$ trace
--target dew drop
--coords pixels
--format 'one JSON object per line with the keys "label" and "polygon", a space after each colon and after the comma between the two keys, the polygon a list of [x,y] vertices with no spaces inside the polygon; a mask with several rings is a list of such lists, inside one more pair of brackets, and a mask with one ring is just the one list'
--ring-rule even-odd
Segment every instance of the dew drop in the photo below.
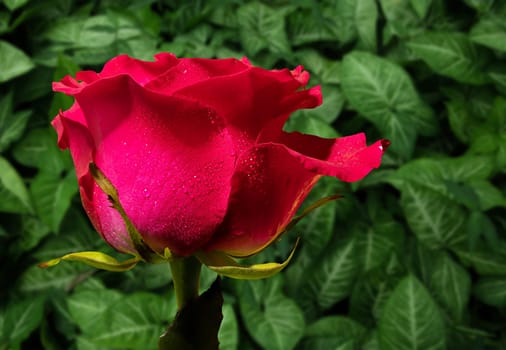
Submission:
{"label": "dew drop", "polygon": [[144,187],[143,192],[145,198],[149,198],[150,196],[150,194],[147,188],[145,188]]}

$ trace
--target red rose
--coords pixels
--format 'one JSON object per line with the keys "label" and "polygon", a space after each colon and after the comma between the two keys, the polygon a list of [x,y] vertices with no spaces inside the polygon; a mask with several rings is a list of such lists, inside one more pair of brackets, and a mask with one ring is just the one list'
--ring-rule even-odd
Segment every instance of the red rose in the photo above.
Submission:
{"label": "red rose", "polygon": [[334,176],[344,181],[358,181],[379,165],[384,148],[381,140],[368,147],[363,134],[335,139],[326,139],[298,133],[286,133],[282,128],[290,114],[297,109],[317,107],[321,102],[320,87],[305,89],[310,76],[301,67],[271,71],[252,66],[246,59],[179,59],[169,53],[156,54],[156,62],[141,61],[125,56],[118,56],[107,63],[101,72],[83,71],[76,74],[76,80],[68,76],[52,86],[55,90],[75,97],[75,103],[70,109],[59,114],[52,123],[58,134],[58,142],[61,149],[69,148],[75,164],[83,205],[96,229],[110,245],[123,252],[136,252],[121,216],[111,207],[107,197],[94,181],[89,169],[89,163],[95,163],[117,190],[124,210],[147,244],[155,251],[162,252],[166,246],[175,254],[186,256],[199,251],[219,250],[235,256],[249,255],[259,250],[278,236],[293,217],[297,209],[321,175]]}

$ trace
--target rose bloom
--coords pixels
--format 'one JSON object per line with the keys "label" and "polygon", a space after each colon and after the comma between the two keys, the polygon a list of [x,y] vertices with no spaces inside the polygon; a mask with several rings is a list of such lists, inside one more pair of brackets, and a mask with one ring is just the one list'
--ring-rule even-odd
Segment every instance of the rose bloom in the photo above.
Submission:
{"label": "rose bloom", "polygon": [[69,148],[74,162],[83,205],[94,226],[106,242],[121,252],[136,253],[122,217],[111,205],[107,196],[95,182],[88,166],[93,162],[117,189],[120,202],[130,220],[151,249],[161,254],[167,246],[175,255],[186,256],[198,252],[220,251],[233,256],[246,256],[261,250],[281,234],[321,175],[333,176],[348,182],[360,180],[379,165],[386,143],[381,140],[367,147],[364,134],[331,139],[282,130],[292,111],[317,107],[322,101],[320,87],[305,88],[310,75],[299,66],[294,69],[268,70],[252,66],[247,60],[223,59],[178,58],[168,53],[159,53],[154,62],[141,61],[122,55],[107,62],[101,72],[79,71],[74,78],[67,76],[53,85],[53,89],[74,97],[75,101],[72,107],[56,116],[52,123],[58,134],[58,146],[63,149]]}

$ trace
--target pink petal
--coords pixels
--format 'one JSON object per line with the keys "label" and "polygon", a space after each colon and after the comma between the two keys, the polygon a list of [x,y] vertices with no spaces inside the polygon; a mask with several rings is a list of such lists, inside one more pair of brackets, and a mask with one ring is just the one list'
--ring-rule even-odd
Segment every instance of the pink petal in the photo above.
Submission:
{"label": "pink petal", "polygon": [[167,53],[160,53],[154,56],[155,60],[154,62],[150,61],[145,61],[132,58],[126,55],[121,55],[112,59],[105,64],[103,69],[99,74],[100,78],[112,77],[123,74],[127,74],[140,85],[143,86],[178,64],[178,59],[173,54]]}
{"label": "pink petal", "polygon": [[66,76],[59,82],[53,82],[53,91],[63,92],[68,95],[74,95],[80,92],[86,86],[102,78],[107,78],[122,75],[128,75],[140,85],[144,85],[157,77],[178,63],[178,59],[173,54],[165,53],[160,53],[155,56],[155,61],[145,61],[132,58],[126,55],[121,55],[114,58],[107,62],[100,73],[89,71],[81,71],[76,74],[76,79],[70,76]]}
{"label": "pink petal", "polygon": [[366,146],[364,133],[336,139],[326,139],[298,133],[283,133],[278,143],[264,143],[253,147],[241,157],[232,180],[232,190],[226,218],[217,233],[205,247],[206,251],[219,250],[235,256],[247,256],[260,250],[278,237],[288,224],[307,195],[321,175],[334,176],[348,182],[360,180],[372,170],[380,165],[382,154],[388,145],[387,141],[379,141],[370,146]]}
{"label": "pink petal", "polygon": [[234,256],[247,256],[260,250],[278,237],[292,218],[298,208],[318,179],[318,175],[305,169],[298,158],[294,157],[285,146],[277,144],[264,144],[253,147],[240,158],[232,182],[232,191],[225,220],[211,241],[205,246],[204,250],[209,251],[218,250]]}
{"label": "pink petal", "polygon": [[382,156],[389,144],[387,140],[380,140],[367,147],[365,134],[361,133],[335,139],[326,139],[315,136],[302,134],[297,132],[291,133],[283,132],[277,142],[284,144],[290,149],[293,156],[297,157],[304,166],[308,170],[319,174],[336,177],[345,182],[354,182],[360,180],[364,177],[372,170],[379,167],[381,162]]}
{"label": "pink petal", "polygon": [[100,233],[104,240],[121,252],[135,252],[135,249],[128,238],[126,228],[121,217],[116,211],[112,210],[106,196],[95,183],[89,171],[89,163],[93,161],[94,144],[88,129],[80,123],[68,117],[69,111],[67,111],[63,114],[59,114],[52,122],[59,135],[65,135],[65,144],[59,146],[63,148],[69,148],[74,162],[79,185],[82,203],[96,230]]}
{"label": "pink petal", "polygon": [[319,86],[306,90],[299,90],[303,87],[299,80],[295,79],[289,70],[270,71],[255,67],[251,67],[237,74],[217,77],[191,85],[177,91],[175,95],[201,101],[214,110],[226,120],[227,126],[236,141],[236,149],[241,152],[252,146],[265,124],[272,120],[279,119],[277,125],[280,130],[291,112],[301,108],[312,108],[321,104],[321,92]]}
{"label": "pink petal", "polygon": [[[144,89],[127,76],[123,75],[95,82],[75,96],[84,116],[94,143],[94,161],[118,190],[121,202],[127,214],[150,246],[161,251],[166,247],[181,255],[191,254],[208,240],[224,217],[230,190],[230,183],[236,154],[231,152],[231,141],[221,119],[211,110],[191,101],[161,95]],[[117,236],[125,236],[124,227],[119,227],[116,221],[107,219],[115,216],[102,193],[94,191],[91,202],[101,222],[114,222],[110,226],[102,225],[102,232],[108,241],[115,241]]]}
{"label": "pink petal", "polygon": [[150,89],[167,95],[171,95],[175,92],[186,87],[202,82],[206,82],[210,79],[217,77],[233,75],[242,72],[250,67],[244,63],[235,59],[219,59],[189,58],[191,59],[180,58],[178,63],[149,83],[146,87]]}

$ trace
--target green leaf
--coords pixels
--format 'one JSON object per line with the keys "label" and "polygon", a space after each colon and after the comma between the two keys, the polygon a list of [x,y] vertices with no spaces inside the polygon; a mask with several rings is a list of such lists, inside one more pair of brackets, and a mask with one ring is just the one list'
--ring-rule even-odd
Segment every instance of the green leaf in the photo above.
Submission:
{"label": "green leaf", "polygon": [[238,350],[239,334],[239,330],[238,323],[233,307],[229,304],[224,304],[222,311],[223,315],[223,319],[219,330],[218,337],[220,350]]}
{"label": "green leaf", "polygon": [[44,312],[45,296],[38,296],[26,299],[8,305],[5,313],[5,317],[3,325],[2,333],[7,336],[8,342],[10,346],[9,348],[19,348],[20,344],[39,326],[44,316]]}
{"label": "green leaf", "polygon": [[50,229],[42,222],[38,218],[33,216],[23,215],[22,220],[22,230],[20,235],[17,235],[17,239],[11,247],[16,251],[23,252],[27,252],[37,246],[39,242],[50,234]]}
{"label": "green leaf", "polygon": [[362,347],[362,350],[381,350],[380,344],[379,343],[377,330],[374,329],[369,335],[368,339],[365,341]]}
{"label": "green leaf", "polygon": [[494,165],[489,156],[463,156],[452,158],[448,157],[430,158],[419,158],[404,165],[400,168],[392,175],[390,180],[394,186],[399,187],[406,183],[414,183],[418,185],[426,187],[445,196],[450,196],[447,184],[449,180],[458,183],[467,183],[487,179],[494,173]]}
{"label": "green leaf", "polygon": [[[160,335],[163,331],[164,325],[174,314],[175,310],[167,299],[158,295],[150,293],[137,293],[129,295],[125,295],[113,302],[107,305],[106,309],[96,316],[99,316],[92,322],[86,323],[86,337],[92,342],[103,347],[138,349],[155,349]],[[86,300],[89,303],[96,303],[96,295],[95,298]]]}
{"label": "green leaf", "polygon": [[308,271],[307,281],[300,288],[297,299],[307,313],[312,314],[316,311],[322,311],[329,308],[336,303],[348,296],[355,280],[358,267],[358,262],[356,258],[356,244],[355,240],[351,239],[344,242],[341,242],[328,249],[326,254],[322,255],[321,259],[317,259],[315,264],[312,269]]}
{"label": "green leaf", "polygon": [[482,302],[488,305],[493,306],[500,308],[506,308],[506,278],[502,278],[482,278],[474,285],[473,290],[473,295],[477,298]]}
{"label": "green leaf", "polygon": [[280,292],[279,278],[261,281],[249,282],[244,282],[239,303],[242,318],[249,333],[253,338],[263,349],[270,350],[292,350],[302,336],[305,324],[304,317],[301,311],[297,305],[293,300],[286,297]]}
{"label": "green leaf", "polygon": [[22,111],[14,113],[12,103],[12,92],[4,96],[0,101],[0,152],[4,151],[14,141],[18,140],[25,128],[28,120],[31,115],[31,111]]}
{"label": "green leaf", "polygon": [[7,8],[11,11],[13,11],[25,5],[28,1],[29,0],[3,0],[3,2]]}
{"label": "green leaf", "polygon": [[59,232],[59,226],[71,203],[72,198],[78,193],[78,187],[74,172],[70,170],[64,178],[45,172],[40,172],[33,181],[30,188],[34,201],[35,209],[42,221],[50,227],[53,232]]}
{"label": "green leaf", "polygon": [[32,266],[23,273],[20,278],[20,291],[28,293],[40,293],[54,288],[59,289],[64,289],[71,288],[73,283],[75,283],[77,279],[89,273],[89,268],[81,264],[72,264],[62,264],[49,269],[42,269],[37,266]]}
{"label": "green leaf", "polygon": [[458,322],[462,321],[470,297],[471,281],[471,277],[467,271],[446,254],[441,254],[436,260],[432,268],[431,284],[432,290],[436,298],[443,306],[454,320]]}
{"label": "green leaf", "polygon": [[424,19],[429,11],[433,1],[431,0],[410,0],[410,3],[420,19]]}
{"label": "green leaf", "polygon": [[478,247],[473,249],[461,247],[457,247],[452,250],[458,255],[460,259],[469,264],[475,269],[477,273],[483,276],[506,276],[506,254],[492,251],[489,247]]}
{"label": "green leaf", "polygon": [[98,15],[86,19],[84,22],[79,34],[79,38],[76,43],[76,47],[83,47],[87,48],[100,47],[111,45],[117,38],[118,33],[117,32],[113,21],[111,21],[111,16],[102,15]]}
{"label": "green leaf", "polygon": [[406,159],[410,158],[416,141],[417,133],[432,134],[437,131],[437,124],[434,118],[432,110],[421,100],[409,76],[402,68],[391,62],[368,53],[355,51],[345,56],[341,66],[341,79],[343,91],[353,108],[376,126],[384,137],[392,141],[391,149]]}
{"label": "green leaf", "polygon": [[288,19],[288,24],[287,28],[290,36],[290,42],[294,45],[312,44],[323,41],[336,41],[340,39],[342,33],[341,28],[337,25],[341,22],[333,15],[337,12],[331,8],[325,8],[326,11],[313,11],[301,8],[291,13]]}
{"label": "green leaf", "polygon": [[468,126],[475,121],[471,116],[463,101],[458,101],[452,100],[447,102],[446,103],[446,108],[451,129],[453,133],[460,141],[465,143],[469,143],[472,135],[473,129]]}
{"label": "green leaf", "polygon": [[46,172],[58,175],[65,169],[69,169],[71,166],[71,162],[69,154],[58,149],[56,133],[51,128],[38,128],[34,129],[31,129],[28,133],[16,146],[13,153],[15,160],[26,166],[33,167],[43,170]]}
{"label": "green leaf", "polygon": [[355,5],[354,14],[355,23],[359,39],[359,46],[371,51],[376,51],[377,42],[377,35],[376,30],[377,26],[378,12],[376,1],[372,0],[360,0],[356,1],[354,0],[350,2]]}
{"label": "green leaf", "polygon": [[[362,274],[353,288],[350,298],[350,316],[359,321],[371,327],[376,325],[376,323],[379,318],[386,303],[394,288],[399,280],[397,276],[392,276],[388,271],[376,270],[366,274]],[[384,265],[382,269],[388,269]]]}
{"label": "green leaf", "polygon": [[0,212],[23,213],[32,213],[33,210],[27,189],[22,179],[14,167],[10,164],[8,160],[0,156],[0,196],[2,199],[0,202]]}
{"label": "green leaf", "polygon": [[[297,226],[297,232],[300,232],[302,237],[302,243],[290,266],[285,270],[284,275],[287,276],[285,283],[289,286],[288,291],[298,291],[301,284],[305,283],[307,276],[307,271],[313,262],[314,257],[319,254],[325,249],[332,237],[337,214],[339,212],[343,212],[343,206],[348,205],[350,201],[343,200],[330,202],[307,215]],[[313,203],[318,199],[333,193],[340,193],[344,187],[342,183],[336,181],[333,178],[325,177],[318,182],[309,195],[304,204]]]}
{"label": "green leaf", "polygon": [[482,180],[477,180],[469,183],[469,185],[477,196],[479,200],[480,207],[484,211],[499,207],[506,207],[506,196],[500,189],[493,185],[490,181]]}
{"label": "green leaf", "polygon": [[403,230],[396,222],[392,221],[393,222],[381,223],[376,223],[369,227],[359,226],[361,231],[357,235],[357,255],[359,258],[362,272],[366,273],[372,271],[385,265],[392,254],[395,252],[397,243],[403,235]]}
{"label": "green leaf", "polygon": [[479,12],[483,12],[490,11],[492,7],[495,0],[464,0],[465,3],[469,6],[475,9]]}
{"label": "green leaf", "polygon": [[[351,343],[351,349],[357,348],[366,333],[366,329],[364,326],[350,318],[339,316],[328,316],[322,318],[307,326],[304,336],[303,346],[302,349],[341,349],[342,346],[347,346]],[[326,343],[326,347],[321,347],[325,345]]]}
{"label": "green leaf", "polygon": [[22,51],[16,47],[5,41],[0,40],[0,62],[2,62],[2,68],[0,71],[0,83],[4,82],[26,73],[32,69],[34,65],[29,57]]}
{"label": "green leaf", "polygon": [[379,338],[382,350],[402,350],[407,349],[412,350],[417,349],[432,350],[445,349],[445,333],[443,320],[440,311],[427,290],[414,276],[407,276],[399,283],[387,302],[381,316],[379,323]]}
{"label": "green leaf", "polygon": [[95,329],[94,324],[102,318],[104,312],[118,302],[124,297],[120,292],[110,289],[94,289],[90,290],[77,291],[67,298],[68,310],[72,320],[77,324],[83,333],[88,334]]}
{"label": "green leaf", "polygon": [[453,246],[466,240],[465,223],[467,219],[466,210],[460,205],[457,197],[449,191],[448,182],[464,183],[476,180],[483,180],[490,176],[493,170],[493,164],[488,157],[461,157],[459,158],[425,159],[421,158],[406,164],[389,177],[389,181],[401,191],[401,205],[409,225],[419,240],[431,248]]}
{"label": "green leaf", "polygon": [[471,29],[470,35],[470,39],[475,42],[479,44],[483,45],[496,50],[506,52],[506,18],[497,16],[490,16],[481,18],[479,22]]}
{"label": "green leaf", "polygon": [[242,44],[248,55],[256,55],[262,50],[267,48],[278,55],[291,55],[291,50],[285,30],[285,22],[283,9],[274,9],[255,1],[246,4],[240,7],[237,12],[237,16],[239,25],[239,32]]}
{"label": "green leaf", "polygon": [[337,132],[327,123],[318,118],[313,116],[317,113],[316,110],[299,110],[293,114],[285,125],[283,130],[290,132],[294,131],[299,132],[306,134],[317,135],[321,137],[333,138],[337,137]]}
{"label": "green leaf", "polygon": [[71,207],[64,219],[61,225],[61,231],[66,233],[62,235],[52,235],[39,246],[37,250],[33,252],[33,257],[38,261],[44,261],[76,251],[90,250],[90,248],[95,248],[103,250],[109,247],[102,239],[100,235],[92,229],[88,218],[81,207],[77,208]]}
{"label": "green leaf", "polygon": [[420,241],[432,248],[437,248],[455,245],[465,240],[465,234],[464,225],[466,217],[465,211],[458,205],[449,199],[429,189],[414,183],[409,183],[402,186],[401,201],[401,205],[409,225]]}
{"label": "green leaf", "polygon": [[418,13],[413,9],[412,4],[413,1],[404,1],[400,2],[396,0],[380,0],[381,9],[387,19],[386,24],[384,41],[385,43],[389,42],[392,36],[397,36],[401,38],[407,38],[421,31],[423,24],[420,20]]}
{"label": "green leaf", "polygon": [[437,73],[454,79],[460,82],[472,84],[483,84],[488,82],[484,67],[488,59],[487,53],[470,41],[466,34],[455,32],[427,32],[416,37],[408,42],[408,47],[414,52],[415,56],[421,59]]}

